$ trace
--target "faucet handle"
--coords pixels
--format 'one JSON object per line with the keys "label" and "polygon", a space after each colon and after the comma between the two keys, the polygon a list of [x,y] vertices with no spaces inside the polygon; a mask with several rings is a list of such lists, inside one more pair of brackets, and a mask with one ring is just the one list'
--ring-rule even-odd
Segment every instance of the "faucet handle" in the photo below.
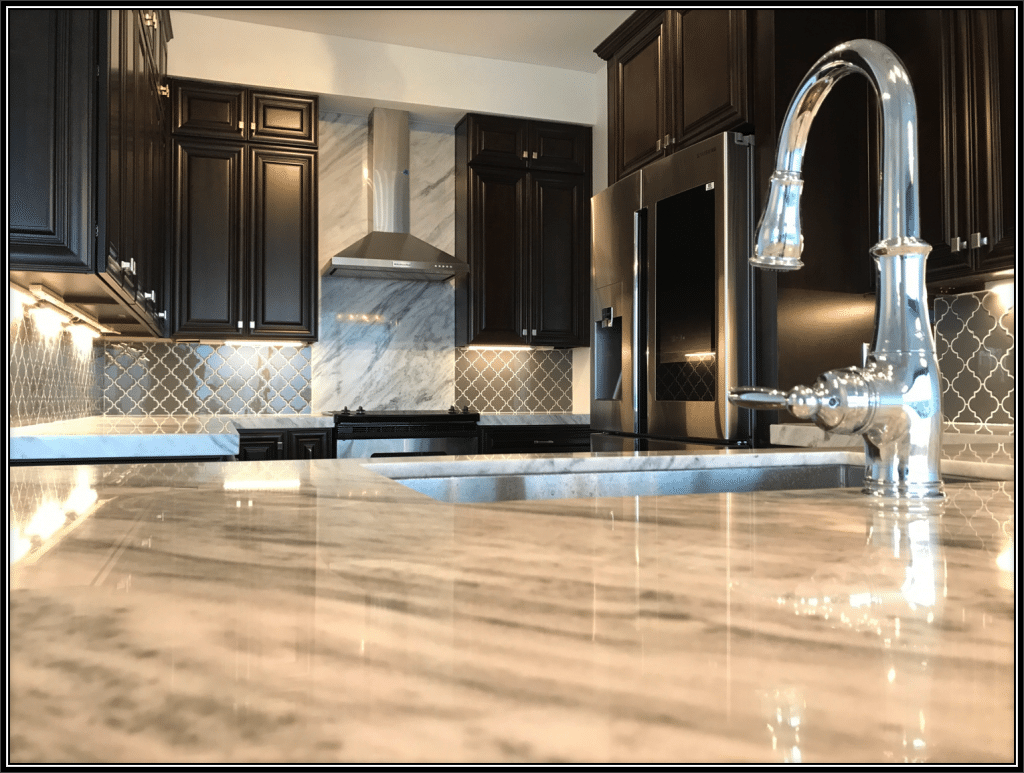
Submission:
{"label": "faucet handle", "polygon": [[786,392],[766,387],[750,386],[730,387],[728,399],[731,403],[742,408],[765,410],[783,410],[788,408],[788,397]]}

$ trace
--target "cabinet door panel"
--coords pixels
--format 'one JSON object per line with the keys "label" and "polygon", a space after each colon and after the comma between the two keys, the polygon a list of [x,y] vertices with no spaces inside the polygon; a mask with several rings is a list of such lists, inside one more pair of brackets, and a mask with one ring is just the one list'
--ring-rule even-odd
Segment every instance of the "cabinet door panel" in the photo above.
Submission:
{"label": "cabinet door panel", "polygon": [[95,61],[93,14],[88,11],[62,11],[42,9],[11,9],[8,18],[8,151],[10,159],[20,161],[9,165],[9,209],[8,242],[11,268],[22,269],[54,269],[64,271],[88,271],[93,269],[95,214],[91,172],[95,159]]}
{"label": "cabinet door panel", "polygon": [[527,163],[528,143],[527,122],[521,119],[493,116],[472,115],[468,119],[468,163],[485,164],[515,167],[525,167]]}
{"label": "cabinet door panel", "polygon": [[239,452],[236,458],[240,461],[259,461],[278,460],[286,458],[285,451],[285,432],[239,431]]}
{"label": "cabinet door panel", "polygon": [[659,20],[647,29],[633,45],[609,62],[609,66],[615,68],[613,73],[614,93],[609,95],[614,115],[610,116],[617,141],[614,148],[612,181],[617,180],[663,154],[662,145],[666,131],[666,120],[671,107],[666,104],[668,67],[665,60],[668,53],[665,20]]}
{"label": "cabinet door panel", "polygon": [[243,209],[244,171],[244,146],[187,139],[175,141],[175,205],[174,222],[177,285],[177,335],[239,335],[243,312],[241,295],[245,213]]}
{"label": "cabinet door panel", "polygon": [[522,332],[527,326],[523,305],[525,290],[522,281],[523,273],[526,188],[526,171],[476,167],[471,170],[469,210],[471,214],[469,255],[471,260],[472,305],[470,342],[481,344],[522,344],[527,340]]}
{"label": "cabinet door panel", "polygon": [[530,205],[531,209],[531,343],[535,345],[589,345],[589,331],[587,327],[589,278],[589,196],[585,177],[538,172],[531,173]]}
{"label": "cabinet door panel", "polygon": [[679,35],[682,87],[675,90],[677,106],[674,146],[681,147],[723,131],[740,127],[748,122],[751,113],[747,82],[747,38],[746,11],[701,9],[684,12],[679,21]]}
{"label": "cabinet door panel", "polygon": [[181,82],[174,82],[172,94],[173,112],[172,131],[177,134],[236,140],[242,140],[248,137],[245,106],[245,88],[227,85]]}
{"label": "cabinet door panel", "polygon": [[317,141],[317,100],[312,97],[299,97],[267,92],[252,92],[250,98],[252,106],[251,129],[251,140],[263,142],[283,142],[292,145],[315,145]]}
{"label": "cabinet door panel", "polygon": [[529,165],[531,169],[556,171],[583,174],[590,168],[591,144],[591,132],[588,127],[542,123],[530,123],[530,152]]}
{"label": "cabinet door panel", "polygon": [[256,324],[250,329],[262,336],[285,338],[300,336],[316,336],[316,230],[314,201],[315,183],[315,154],[254,147],[250,149],[253,206],[251,248],[253,295],[251,320]]}
{"label": "cabinet door panel", "polygon": [[292,430],[288,431],[289,458],[296,459],[314,459],[335,458],[332,429],[314,429],[312,430]]}

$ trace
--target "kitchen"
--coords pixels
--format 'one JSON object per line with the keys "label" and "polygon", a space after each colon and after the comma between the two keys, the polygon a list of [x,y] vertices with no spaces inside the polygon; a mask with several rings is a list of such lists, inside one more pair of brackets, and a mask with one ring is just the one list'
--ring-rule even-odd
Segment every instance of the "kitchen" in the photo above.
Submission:
{"label": "kitchen", "polygon": [[[352,606],[348,609],[346,613],[354,613],[360,609],[365,616],[362,620],[362,625],[375,632],[375,636],[398,636],[388,628],[392,625],[403,626],[409,626],[414,625],[414,621],[410,619],[392,619],[388,604],[393,604],[394,600],[385,599],[378,604],[371,602],[369,597],[365,604],[352,602]],[[579,121],[581,115],[587,115],[585,111],[581,110],[576,110],[574,119],[570,119],[568,115],[564,115],[555,113],[551,105],[543,110],[539,109],[537,105],[517,105],[515,110],[510,109],[509,106],[503,106],[502,110],[492,109],[488,109],[486,99],[496,99],[495,92],[501,91],[502,94],[515,94],[517,99],[528,99],[535,98],[528,95],[521,94],[517,91],[510,88],[508,91],[495,89],[481,89],[479,95],[479,108],[473,109],[486,110],[494,110],[494,112],[507,113],[513,115],[519,115],[542,116],[546,118],[550,118],[566,120],[575,120]],[[249,35],[250,42],[253,43],[253,50],[261,50],[267,47],[259,42],[264,39],[260,38],[259,32],[264,31],[255,31],[239,28],[230,28],[230,35],[223,28],[219,29],[214,28],[213,32],[209,32],[206,37],[200,35],[196,35],[197,45],[199,49],[207,52],[211,50],[220,50],[225,45],[225,41],[230,41],[230,45],[235,46],[242,46],[242,41],[246,40],[246,35]],[[212,78],[216,80],[221,80],[241,82],[251,82],[256,79],[250,77],[243,77],[242,73],[252,73],[248,68],[250,63],[261,62],[268,57],[262,56],[255,56],[237,55],[245,53],[246,48],[239,48],[230,52],[236,56],[224,55],[225,62],[223,66],[226,71],[221,75],[214,76],[208,73],[203,75],[199,75],[194,73],[185,73],[190,76]],[[441,603],[443,600],[442,609],[447,608],[452,609],[452,614],[457,616],[463,613],[462,611],[456,612],[456,609],[463,609],[456,602],[460,600],[465,587],[453,579],[451,571],[454,564],[447,563],[439,567],[435,567],[434,570],[439,570],[443,572],[450,572],[444,575],[447,579],[440,586],[441,590],[437,592],[439,599],[434,599],[433,602],[427,601],[428,605],[433,609],[436,605],[434,602]],[[606,590],[611,590],[610,588],[606,589],[599,584],[595,583],[592,586],[595,595],[593,602],[590,606],[592,621],[595,626],[601,625],[610,624],[616,619],[615,606],[615,602],[613,602],[602,595]],[[333,498],[335,495],[343,497],[351,497],[358,487],[358,485],[372,485],[373,481],[365,473],[359,472],[353,472],[354,480],[349,482],[328,483],[321,481],[317,478],[317,485],[324,485],[324,496]],[[542,727],[548,724],[548,715],[539,707],[532,711],[521,706],[515,710],[515,715],[522,723],[524,727],[531,727],[537,725]],[[597,669],[598,676],[605,678],[608,674],[606,665],[600,663],[611,662],[604,659],[610,657],[615,650],[613,647],[609,649],[600,644],[600,638],[598,638],[596,648],[591,650],[594,663],[587,668]],[[261,668],[266,669],[273,658],[268,659],[264,656],[262,660],[257,651],[261,640],[259,636],[254,635],[252,641],[244,647],[240,646],[236,651],[236,655],[241,656],[244,654],[246,659],[251,661],[254,656],[258,660]],[[600,717],[604,723],[611,722],[611,715],[614,711],[614,698],[617,688],[612,689],[612,683],[606,682],[604,690],[599,690],[597,696],[604,701],[607,708],[606,713]],[[405,542],[408,537],[410,546],[415,543],[425,543],[429,546],[429,540],[424,540],[425,536],[417,530],[417,524],[409,524],[409,532],[402,532],[399,528],[399,532],[395,537],[401,545],[408,544]],[[284,498],[286,495],[262,495],[258,498],[254,497],[253,500],[239,499],[232,495],[230,505],[233,506],[236,501],[243,503],[243,506],[247,502],[256,501],[255,508],[262,508],[264,512],[268,512],[274,505],[273,496]],[[315,626],[322,625],[324,617],[318,614],[306,614],[304,618],[301,613],[294,617],[294,625],[298,627],[306,625]],[[306,52],[310,50],[315,50],[315,46],[307,46],[308,38],[302,38],[303,43],[297,42],[288,50],[298,62],[304,61],[303,56],[308,54]],[[388,491],[386,496],[389,501],[395,501],[391,498],[399,498],[395,505],[399,505],[404,501],[403,507],[407,507],[415,510],[418,506],[416,500],[402,500],[403,497],[409,497],[408,493],[398,493],[396,489],[392,486]],[[625,749],[629,748],[629,741],[624,738],[617,739],[613,748],[609,748],[609,758],[617,758],[626,754]],[[607,548],[613,550],[621,550],[628,546],[623,541],[625,537],[621,534],[612,534],[608,536]],[[533,538],[529,538],[525,543],[531,546],[538,555],[551,555],[542,550],[543,543],[535,543],[534,540],[543,540],[543,534],[546,532],[542,530]],[[414,748],[410,747],[409,754],[414,758],[418,757],[434,759],[443,759],[443,749],[434,753],[425,750],[418,754]],[[402,88],[406,88],[406,81],[414,82],[427,89],[427,86],[419,81],[414,81],[412,73],[401,71],[401,77],[395,75],[394,84],[400,84]],[[408,556],[410,564],[422,564],[429,563],[421,551],[417,552],[416,548],[411,548]],[[299,473],[299,479],[306,481],[299,486],[306,485],[305,491],[308,492],[309,479],[314,475],[319,475],[317,471],[322,468],[314,465],[309,468],[305,473]],[[440,631],[433,631],[429,633],[435,634],[440,633],[443,637],[445,629],[447,631],[447,635],[456,639],[450,639],[450,647],[455,644],[455,640],[462,636],[461,629],[450,627],[446,629],[442,628]],[[109,580],[115,587],[119,584],[127,583],[131,580],[124,577],[131,577],[133,572],[126,572],[119,579],[113,575],[119,572],[113,572],[104,578],[104,582]],[[592,94],[596,92],[599,96],[603,97],[604,86],[603,77],[599,79],[590,78],[590,93]],[[457,529],[455,532],[447,532],[446,537],[443,533],[438,535],[438,539],[447,540],[444,544],[445,547],[457,548],[454,534],[462,534],[462,531]],[[362,755],[376,759],[388,758],[388,750],[380,750],[375,752],[372,748],[366,748],[361,751]],[[546,755],[549,759],[553,758],[557,759],[559,755],[559,750],[557,746],[538,746],[541,750],[542,757]],[[188,25],[182,25],[177,22],[177,17],[175,17],[175,43],[185,39],[185,31]],[[274,585],[271,581],[272,577],[272,572],[269,567],[266,567],[266,573],[264,578],[260,580],[260,589],[266,590]],[[368,83],[372,80],[375,85],[379,76],[376,73],[370,74],[371,69],[367,69],[367,72],[362,72],[358,74],[349,75],[348,77],[352,78],[367,77]],[[649,612],[643,610],[643,604],[636,607],[636,623],[640,628],[636,630],[643,629],[642,621]],[[330,583],[327,575],[317,574],[318,569],[314,567],[310,569],[313,573],[312,582],[317,583]],[[725,647],[724,651],[728,651],[730,647],[737,646],[738,639],[725,637],[717,641]],[[636,735],[633,731],[634,726],[630,723],[636,722],[627,718],[622,720],[625,736]],[[579,758],[584,759],[582,755],[577,753],[581,747],[579,746],[565,746],[567,756],[571,758]],[[310,642],[317,639],[313,632],[307,631],[303,635],[296,634],[297,641]],[[287,68],[268,66],[267,72],[268,79],[270,70],[274,73],[274,77],[278,74],[284,72],[291,72],[292,66]],[[578,723],[573,723],[569,727],[565,728],[566,732],[562,734],[567,738],[571,738],[573,729],[578,732],[582,726]],[[275,45],[280,43],[289,39],[289,34],[275,32],[273,35]],[[600,149],[603,143],[598,134],[595,130],[595,158],[600,154]],[[310,67],[318,72],[323,70],[322,63],[324,59],[317,56],[315,65],[310,61]],[[642,588],[646,588],[649,577],[645,574],[644,579],[644,583],[639,585],[634,584],[632,585],[627,584],[631,589],[636,588],[639,594]],[[414,660],[419,656],[407,650],[401,650],[407,653],[398,659],[402,662],[406,662],[410,657]],[[547,646],[546,640],[542,639],[540,640],[530,640],[524,643],[530,646]],[[442,702],[445,700],[454,700],[455,693],[451,692],[440,695],[437,699]],[[526,539],[525,526],[515,532],[515,540]],[[366,521],[359,523],[357,514],[353,511],[355,518],[353,528],[357,527],[370,527]],[[612,509],[626,508],[629,503],[621,500],[611,505]],[[764,748],[768,749],[773,739],[771,735],[764,731],[762,740],[769,745]],[[201,485],[199,489],[196,493],[196,497],[203,497],[205,491],[208,495],[210,489]],[[740,605],[734,608],[750,611],[754,609],[753,602],[749,603],[744,602],[746,606]],[[187,642],[182,642],[180,651],[185,652],[191,651],[191,645]],[[256,689],[258,680],[254,679],[250,682],[245,682],[246,689],[251,688]],[[373,649],[373,642],[372,637],[360,645],[356,642],[356,646],[370,646],[371,652]],[[640,668],[638,660],[632,659],[627,668]],[[459,519],[454,508],[450,508],[445,511],[453,518]],[[326,193],[323,179],[321,184],[322,206],[322,214],[323,208],[324,197]],[[576,94],[582,92],[582,88],[577,83],[577,87],[569,90],[569,93]],[[534,681],[540,680],[542,682],[549,678],[542,674],[534,675]],[[395,98],[394,101],[408,103],[415,100],[409,99],[407,93],[406,98]],[[372,576],[374,572],[383,570],[379,564],[375,564],[378,568],[370,567],[368,570]],[[359,88],[360,84],[356,83],[350,87],[353,93],[360,94]],[[429,727],[431,720],[427,720],[427,724],[420,729],[416,734],[429,733],[423,727]],[[673,584],[680,583],[685,583],[685,579],[678,577],[672,577]],[[603,169],[605,165],[598,159],[595,164],[595,170]],[[366,737],[372,739],[376,737],[372,728],[368,728],[368,733]],[[360,750],[358,746],[354,746],[353,756],[357,758],[360,756]],[[452,81],[451,76],[437,79],[443,83],[448,83]],[[638,647],[643,641],[643,637],[638,638],[631,639]],[[733,756],[745,758],[749,756],[734,750]],[[644,759],[643,746],[641,746],[636,758]],[[752,657],[756,657],[758,650],[754,648],[747,651]],[[630,512],[621,512],[616,514],[620,517],[620,521],[624,516],[630,517]],[[570,80],[576,77],[571,75],[559,74],[563,79]],[[558,722],[560,717],[564,721],[564,715],[555,715],[552,719],[553,722]],[[651,635],[656,636],[664,636],[666,632],[664,631],[656,631]],[[365,44],[349,42],[345,44],[357,47],[367,45]],[[592,100],[594,104],[601,104],[604,100],[601,98],[596,98]],[[648,732],[653,732],[657,734],[657,722],[652,731],[648,722]],[[137,569],[134,574],[137,584],[141,569]],[[326,248],[324,236],[322,232],[321,243],[322,249]],[[304,685],[310,685],[312,684],[305,678],[299,681]],[[436,97],[437,102],[443,104],[443,94]],[[487,749],[480,750],[480,756],[487,757]],[[439,401],[445,406],[451,401],[444,398]],[[175,541],[177,539],[172,529],[167,531],[168,536],[174,536]],[[597,572],[602,564],[593,564],[593,570]],[[763,519],[768,518],[762,512],[758,512],[758,518]],[[281,84],[281,87],[288,86],[294,88],[298,88],[298,86],[293,84]],[[716,498],[714,507],[719,508],[725,506],[718,504],[720,501]],[[395,599],[405,598],[412,599],[412,596],[402,596],[399,594]],[[389,96],[401,96],[397,92],[401,90],[396,88],[394,94],[389,94]],[[267,80],[267,83],[274,85],[279,85],[277,81]],[[301,523],[296,522],[295,527],[301,530],[303,527]],[[297,645],[296,653],[302,651],[308,651]],[[638,532],[638,539],[642,538],[646,539],[643,533]],[[231,67],[237,68],[237,72],[227,72]],[[657,555],[656,546],[654,546],[653,553],[644,555]],[[317,698],[320,696],[309,693],[310,699]],[[312,89],[307,85],[301,88],[320,91],[322,89]],[[630,540],[630,547],[639,549],[639,544],[634,546]],[[303,715],[303,721],[311,721],[308,716]],[[345,488],[345,493],[334,486],[341,486]],[[324,92],[331,93],[337,93],[329,89],[323,89]],[[568,102],[559,95],[558,100],[561,102]],[[984,619],[984,614],[982,614],[982,625],[987,625]],[[594,539],[605,539],[599,537],[595,531]],[[135,546],[130,546],[129,552],[135,551]],[[515,742],[529,743],[527,741],[520,739]],[[595,119],[594,123],[596,127],[601,123]],[[577,368],[573,367],[573,377],[577,372]],[[731,515],[722,522],[728,522],[732,517]],[[297,759],[302,759],[302,754],[296,754]],[[363,539],[371,540],[369,533]],[[407,687],[411,689],[416,686],[411,683]],[[499,69],[505,66],[497,65],[492,66]],[[649,512],[644,512],[644,518],[650,515]],[[386,84],[390,82],[385,79],[380,82]],[[604,735],[606,743],[612,742]],[[378,749],[384,749],[388,747],[379,745]],[[367,582],[367,578],[362,578],[360,582]],[[515,660],[521,665],[521,657]],[[293,668],[292,665],[287,665],[286,670]],[[351,740],[347,748],[353,748]],[[508,756],[515,757],[514,750]],[[632,513],[633,516],[639,517],[639,513]],[[448,589],[445,596],[443,590],[445,587]],[[557,732],[550,735],[553,737],[559,735]],[[663,501],[663,507],[667,506],[667,501]],[[519,507],[527,505],[529,503],[521,503]],[[191,528],[186,524],[180,524],[186,528]],[[684,755],[676,759],[687,759]],[[532,518],[529,521],[536,523],[536,519]],[[410,582],[408,576],[403,582]],[[547,524],[557,528],[557,524]],[[484,728],[488,732],[494,728]],[[652,752],[652,756],[661,757],[660,753],[654,756]],[[417,70],[426,70],[426,68],[417,68]],[[625,576],[621,583],[626,583]],[[560,658],[565,656],[555,653]],[[785,711],[792,711],[792,706]],[[247,710],[240,710],[244,715]],[[466,757],[473,757],[468,752]],[[552,74],[545,73],[546,78]],[[557,101],[553,97],[550,102]],[[759,505],[763,511],[765,506]],[[105,494],[100,498],[105,500]],[[454,662],[452,659],[444,662]],[[750,755],[754,755],[753,748]],[[175,673],[172,667],[171,674]],[[443,604],[450,605],[445,608]],[[171,650],[177,651],[173,646]],[[366,312],[366,308],[360,310]],[[313,503],[305,503],[310,506]],[[748,512],[748,516],[754,517]],[[668,642],[662,642],[667,646]],[[262,755],[260,759],[266,759]],[[411,601],[401,603],[412,603]],[[583,746],[587,745],[585,740]],[[379,96],[380,92],[379,93],[373,96]],[[595,183],[595,190],[598,186]],[[278,502],[283,503],[284,499]],[[457,646],[453,651],[458,650]],[[279,757],[282,755],[279,750]],[[242,685],[244,683],[240,682],[238,684]],[[453,702],[453,712],[455,707]],[[526,737],[530,737],[527,732]],[[392,751],[392,755],[397,754]],[[254,482],[250,479],[249,483]],[[495,646],[499,645],[496,641]],[[638,650],[642,653],[643,649]],[[597,175],[601,173],[598,170]],[[575,360],[572,365],[575,366]],[[585,393],[590,390],[584,390]],[[330,489],[330,495],[327,494]],[[635,633],[634,636],[640,636]],[[525,758],[529,755],[523,755]],[[514,540],[510,545],[515,543]],[[246,62],[244,66],[242,62]],[[386,68],[384,72],[388,72]],[[101,486],[99,490],[103,490]],[[391,646],[392,642],[387,646]],[[564,743],[568,743],[567,739]],[[140,756],[144,757],[144,753]],[[601,732],[606,734],[606,731]],[[508,79],[514,81],[515,79]],[[747,718],[752,721],[751,718]]]}

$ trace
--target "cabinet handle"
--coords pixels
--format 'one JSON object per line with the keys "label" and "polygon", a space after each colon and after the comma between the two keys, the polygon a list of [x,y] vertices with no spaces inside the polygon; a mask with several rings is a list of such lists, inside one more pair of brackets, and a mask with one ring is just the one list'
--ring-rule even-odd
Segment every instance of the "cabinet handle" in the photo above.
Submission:
{"label": "cabinet handle", "polygon": [[987,237],[981,236],[980,232],[969,235],[971,236],[969,238],[971,248],[978,248],[984,245],[987,245],[988,241]]}
{"label": "cabinet handle", "polygon": [[951,252],[955,253],[961,251],[966,248],[966,244],[963,240],[958,237],[953,237],[950,242]]}
{"label": "cabinet handle", "polygon": [[554,444],[555,440],[536,440],[531,441],[535,444]]}

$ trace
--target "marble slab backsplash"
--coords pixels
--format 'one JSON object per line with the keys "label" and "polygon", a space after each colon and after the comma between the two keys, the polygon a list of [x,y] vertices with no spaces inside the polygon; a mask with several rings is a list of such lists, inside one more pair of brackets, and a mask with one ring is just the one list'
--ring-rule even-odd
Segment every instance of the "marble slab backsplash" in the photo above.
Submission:
{"label": "marble slab backsplash", "polygon": [[76,344],[67,330],[61,330],[56,336],[46,336],[36,326],[30,314],[11,316],[9,331],[9,426],[13,427],[99,415],[102,408],[100,349],[90,344],[83,346]]}

